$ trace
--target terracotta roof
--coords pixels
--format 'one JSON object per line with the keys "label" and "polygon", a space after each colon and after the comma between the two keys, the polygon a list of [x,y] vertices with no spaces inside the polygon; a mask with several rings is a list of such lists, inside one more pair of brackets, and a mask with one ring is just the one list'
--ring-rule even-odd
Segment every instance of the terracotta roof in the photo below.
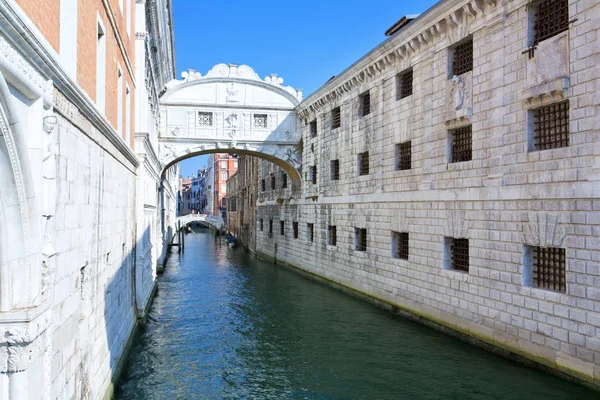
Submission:
{"label": "terracotta roof", "polygon": [[410,14],[412,15],[408,15],[404,16],[390,27],[385,33],[385,36],[390,36],[392,35],[401,29],[419,16],[419,14]]}

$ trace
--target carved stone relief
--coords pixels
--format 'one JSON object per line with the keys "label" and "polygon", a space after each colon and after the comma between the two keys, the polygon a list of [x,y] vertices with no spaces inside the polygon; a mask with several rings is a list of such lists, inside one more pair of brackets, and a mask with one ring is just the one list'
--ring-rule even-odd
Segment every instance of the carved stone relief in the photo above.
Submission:
{"label": "carved stone relief", "polygon": [[449,121],[457,120],[465,118],[470,118],[472,114],[472,72],[468,72],[459,76],[454,76],[449,80],[447,82],[447,91],[448,95],[446,120]]}
{"label": "carved stone relief", "polygon": [[566,230],[564,226],[559,223],[559,218],[558,214],[555,214],[543,212],[530,212],[528,215],[528,221],[523,223],[522,228],[523,242],[531,246],[552,247],[560,247],[566,237]]}

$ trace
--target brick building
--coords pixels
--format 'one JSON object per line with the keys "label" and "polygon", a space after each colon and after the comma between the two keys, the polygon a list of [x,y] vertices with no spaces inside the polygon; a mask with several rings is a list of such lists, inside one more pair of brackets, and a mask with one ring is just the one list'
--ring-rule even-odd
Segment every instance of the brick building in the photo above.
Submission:
{"label": "brick building", "polygon": [[254,252],[256,248],[255,237],[256,237],[255,210],[259,187],[258,180],[258,169],[259,159],[251,156],[240,156],[239,161],[239,168],[227,181],[228,198],[227,199],[227,230],[233,234],[249,251]]}
{"label": "brick building", "polygon": [[238,170],[238,156],[233,154],[224,154],[218,153],[209,155],[208,165],[212,167],[213,180],[212,181],[213,187],[212,198],[213,196],[212,209],[212,215],[219,216],[225,218],[227,210],[227,180]]}

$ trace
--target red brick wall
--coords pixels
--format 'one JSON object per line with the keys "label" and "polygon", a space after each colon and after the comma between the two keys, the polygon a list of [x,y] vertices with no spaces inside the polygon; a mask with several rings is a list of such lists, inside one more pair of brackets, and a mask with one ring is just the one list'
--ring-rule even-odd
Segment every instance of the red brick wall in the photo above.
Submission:
{"label": "red brick wall", "polygon": [[16,2],[27,15],[54,49],[59,53],[60,41],[60,31],[58,28],[60,21],[60,0],[16,0]]}

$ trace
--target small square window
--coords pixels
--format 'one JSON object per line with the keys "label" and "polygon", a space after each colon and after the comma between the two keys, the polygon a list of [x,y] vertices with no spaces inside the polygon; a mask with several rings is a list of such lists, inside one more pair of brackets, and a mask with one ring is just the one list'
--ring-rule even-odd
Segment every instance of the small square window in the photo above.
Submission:
{"label": "small square window", "polygon": [[473,70],[473,42],[471,37],[469,39],[455,46],[452,52],[452,75],[451,77],[455,75],[458,76]]}
{"label": "small square window", "polygon": [[280,235],[283,236],[285,235],[285,222],[284,220],[280,220]]}
{"label": "small square window", "polygon": [[327,244],[331,246],[336,246],[337,244],[337,233],[336,226],[328,226],[327,237]]}
{"label": "small square window", "polygon": [[274,190],[275,190],[276,186],[276,179],[274,175],[272,176],[271,177],[271,189]]}
{"label": "small square window", "polygon": [[293,224],[293,235],[294,239],[298,239],[299,235],[299,225],[297,221],[294,221]]}
{"label": "small square window", "polygon": [[370,91],[367,91],[360,96],[360,103],[361,115],[364,116],[370,114],[371,108],[371,104]]}
{"label": "small square window", "polygon": [[317,184],[317,167],[315,166],[311,166],[310,169],[310,176],[312,184]]}
{"label": "small square window", "polygon": [[273,233],[273,220],[271,219],[269,219],[269,230],[268,232],[270,237]]}
{"label": "small square window", "polygon": [[534,35],[533,46],[537,45],[540,42],[565,31],[569,29],[569,4],[568,0],[544,0],[533,4],[531,8],[534,13],[534,28],[533,26]]}
{"label": "small square window", "polygon": [[266,183],[265,179],[262,179],[261,182],[261,191],[266,191]]}
{"label": "small square window", "polygon": [[411,141],[407,141],[402,143],[396,144],[396,170],[407,170],[411,169],[411,165],[412,159],[411,154],[412,150]]}
{"label": "small square window", "polygon": [[566,292],[566,250],[562,248],[531,246],[525,246],[525,269],[524,276],[526,285],[538,288],[562,292]]}
{"label": "small square window", "polygon": [[569,135],[570,131],[569,124],[569,100],[553,104],[530,111],[533,119],[533,129],[532,146],[530,146],[534,151],[565,147],[569,146]]}
{"label": "small square window", "polygon": [[209,127],[213,125],[213,113],[211,112],[198,112],[198,126],[203,127]]}
{"label": "small square window", "polygon": [[331,112],[332,122],[332,129],[340,128],[341,124],[341,111],[340,107],[336,107],[338,108],[334,108]]}
{"label": "small square window", "polygon": [[266,129],[268,126],[268,115],[266,114],[254,114],[254,126],[255,128]]}
{"label": "small square window", "polygon": [[283,189],[287,188],[287,175],[286,173],[282,173],[282,187]]}
{"label": "small square window", "polygon": [[363,153],[358,154],[358,174],[361,176],[368,175],[369,173],[369,155],[368,151]]}
{"label": "small square window", "polygon": [[259,223],[260,227],[260,228],[261,233],[264,229],[264,223],[263,219],[260,219]]}
{"label": "small square window", "polygon": [[307,223],[307,230],[306,237],[308,242],[313,242],[314,240],[314,224],[312,223]]}
{"label": "small square window", "polygon": [[407,97],[412,95],[413,91],[413,69],[411,68],[397,75],[397,94],[396,98],[399,100]]}
{"label": "small square window", "polygon": [[310,134],[312,138],[316,137],[317,135],[317,121],[316,119],[312,121],[311,121],[309,125],[310,127]]}
{"label": "small square window", "polygon": [[465,272],[469,273],[469,240],[462,238],[455,238],[445,237],[445,268],[447,269]]}
{"label": "small square window", "polygon": [[450,131],[448,136],[450,151],[450,158],[449,162],[452,163],[468,161],[472,160],[472,130],[471,125],[459,128]]}
{"label": "small square window", "polygon": [[365,252],[367,249],[367,229],[357,228],[355,228],[355,250],[358,251]]}
{"label": "small square window", "polygon": [[392,232],[392,254],[393,258],[408,260],[409,256],[409,232]]}
{"label": "small square window", "polygon": [[339,180],[340,178],[340,167],[339,160],[331,160],[330,163],[330,179],[333,180]]}

